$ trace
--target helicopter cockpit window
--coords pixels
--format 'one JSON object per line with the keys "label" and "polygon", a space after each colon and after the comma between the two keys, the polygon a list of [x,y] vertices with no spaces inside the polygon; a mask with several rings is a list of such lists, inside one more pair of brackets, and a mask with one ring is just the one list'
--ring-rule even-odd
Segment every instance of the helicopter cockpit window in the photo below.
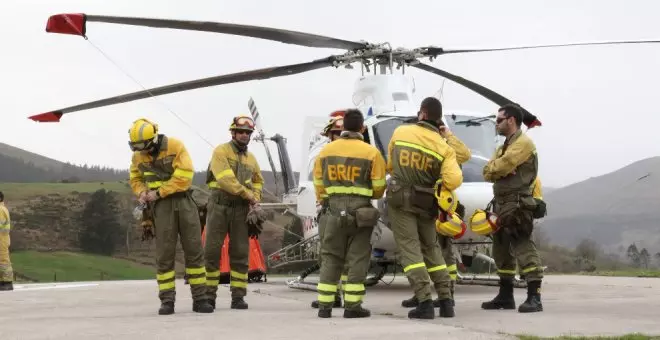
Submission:
{"label": "helicopter cockpit window", "polygon": [[[495,124],[491,119],[485,120],[478,117],[462,115],[457,115],[447,114],[445,119],[450,130],[464,143],[470,148],[472,155],[471,159],[462,165],[464,182],[485,182],[482,172],[484,167],[492,156],[496,148],[496,140],[497,136]],[[469,124],[464,122],[470,120]]]}
{"label": "helicopter cockpit window", "polygon": [[375,145],[380,151],[383,155],[385,160],[387,161],[388,146],[391,138],[395,129],[413,117],[396,117],[382,121],[374,125],[373,128]]}

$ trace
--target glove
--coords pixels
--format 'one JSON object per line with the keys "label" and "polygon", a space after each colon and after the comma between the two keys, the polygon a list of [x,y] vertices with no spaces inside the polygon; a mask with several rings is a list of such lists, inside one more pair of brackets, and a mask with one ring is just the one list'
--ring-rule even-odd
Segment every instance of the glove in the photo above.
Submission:
{"label": "glove", "polygon": [[142,237],[142,241],[147,241],[152,239],[155,238],[153,223],[151,220],[146,220],[141,223],[141,225],[143,229]]}
{"label": "glove", "polygon": [[266,212],[258,205],[253,205],[248,213],[246,220],[248,228],[248,237],[258,239],[258,235],[259,236],[263,230],[263,222],[266,220],[267,216]]}

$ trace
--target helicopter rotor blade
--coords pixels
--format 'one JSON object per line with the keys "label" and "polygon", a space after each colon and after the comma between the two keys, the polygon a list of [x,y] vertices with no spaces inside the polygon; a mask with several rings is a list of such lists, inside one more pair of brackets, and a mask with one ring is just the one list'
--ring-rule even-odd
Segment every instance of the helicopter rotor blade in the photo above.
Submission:
{"label": "helicopter rotor blade", "polygon": [[[479,94],[500,106],[507,104],[518,104],[499,94],[479,84],[473,82],[464,78],[439,69],[429,65],[421,63],[411,65],[411,66],[443,77],[453,81]],[[542,125],[536,116],[532,114],[520,105],[523,113],[523,123],[529,128]]]}
{"label": "helicopter rotor blade", "polygon": [[641,44],[660,43],[660,40],[627,40],[623,41],[590,42],[558,44],[523,46],[512,47],[477,49],[446,49],[435,47],[428,47],[429,54],[434,56],[446,54],[468,53],[479,52],[502,51],[512,50],[535,49],[540,48],[561,47],[578,46],[601,45],[633,44]]}
{"label": "helicopter rotor blade", "polygon": [[211,32],[237,35],[270,40],[310,47],[329,48],[334,48],[348,50],[356,50],[366,48],[368,44],[364,42],[356,42],[302,32],[259,26],[215,22],[148,18],[92,15],[81,13],[71,13],[67,14],[58,14],[50,16],[47,23],[46,31],[52,33],[68,34],[84,36],[87,28],[87,22],[94,22],[163,28]]}
{"label": "helicopter rotor blade", "polygon": [[31,116],[28,118],[38,122],[59,122],[63,114],[127,102],[136,100],[195,89],[226,84],[291,75],[331,66],[333,66],[335,58],[334,56],[326,58],[304,63],[273,67],[253,70],[205,78],[158,87],[99,100],[48,112]]}

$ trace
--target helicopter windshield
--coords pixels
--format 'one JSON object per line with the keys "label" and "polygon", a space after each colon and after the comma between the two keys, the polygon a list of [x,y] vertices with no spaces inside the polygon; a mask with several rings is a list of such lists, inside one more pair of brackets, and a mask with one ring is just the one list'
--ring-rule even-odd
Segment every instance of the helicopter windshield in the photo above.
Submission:
{"label": "helicopter windshield", "polygon": [[[495,150],[496,134],[495,123],[491,120],[480,121],[475,124],[454,124],[457,122],[474,118],[476,117],[461,115],[447,115],[446,118],[448,127],[471,151],[472,155],[471,159],[464,163],[461,167],[463,172],[464,182],[484,182],[482,171]],[[417,117],[412,116],[410,117],[395,117],[378,123],[373,126],[375,146],[379,149],[387,162],[387,150],[389,142],[394,131],[397,127]]]}

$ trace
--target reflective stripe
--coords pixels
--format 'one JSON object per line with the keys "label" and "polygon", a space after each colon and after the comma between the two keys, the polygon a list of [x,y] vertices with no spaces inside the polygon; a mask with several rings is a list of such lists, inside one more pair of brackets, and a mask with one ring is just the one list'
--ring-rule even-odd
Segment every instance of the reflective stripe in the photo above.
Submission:
{"label": "reflective stripe", "polygon": [[421,262],[419,263],[417,263],[409,265],[404,268],[404,272],[407,272],[413,269],[418,268],[425,267],[425,263]]}
{"label": "reflective stripe", "polygon": [[230,285],[231,286],[239,288],[246,288],[247,286],[247,282],[231,280]]}
{"label": "reflective stripe", "polygon": [[332,187],[326,187],[325,190],[328,194],[355,194],[370,197],[373,195],[373,190],[371,189],[356,187],[346,187],[334,186]]}
{"label": "reflective stripe", "polygon": [[332,303],[333,303],[335,299],[334,295],[327,295],[319,294],[317,299],[318,299],[319,302]]}
{"label": "reflective stripe", "polygon": [[189,170],[180,169],[176,169],[173,174],[172,176],[177,177],[182,177],[188,179],[192,179],[194,175],[194,172]]}
{"label": "reflective stripe", "polygon": [[211,182],[210,182],[206,185],[210,188],[214,188],[218,187],[218,183],[215,181]]}
{"label": "reflective stripe", "polygon": [[254,189],[261,190],[263,188],[263,184],[261,183],[254,183],[253,186]]}
{"label": "reflective stripe", "polygon": [[449,266],[446,268],[450,271],[455,271],[457,270],[457,266],[458,265],[454,264]]}
{"label": "reflective stripe", "polygon": [[156,189],[162,186],[163,182],[161,181],[156,181],[152,182],[147,182],[147,185],[149,189]]}
{"label": "reflective stripe", "polygon": [[157,280],[164,280],[171,279],[175,277],[175,273],[174,271],[170,271],[162,274],[157,274]]}
{"label": "reflective stripe", "polygon": [[441,265],[433,267],[432,267],[427,270],[429,273],[441,270],[444,270],[448,267],[445,265]]}
{"label": "reflective stripe", "polygon": [[186,268],[185,270],[187,274],[195,275],[196,274],[205,274],[206,272],[205,267],[198,267],[196,268]]}
{"label": "reflective stripe", "polygon": [[345,302],[347,302],[356,303],[361,301],[363,297],[362,295],[354,295],[346,293],[345,292],[344,297]]}
{"label": "reflective stripe", "polygon": [[197,278],[190,278],[188,279],[188,283],[192,285],[201,284],[205,284],[207,280],[207,278],[205,277],[201,277]]}
{"label": "reflective stripe", "polygon": [[219,180],[224,177],[229,176],[234,176],[234,174],[232,170],[230,169],[228,169],[221,172],[217,175],[216,176],[216,180]]}
{"label": "reflective stripe", "polygon": [[230,273],[231,277],[237,278],[238,279],[247,280],[248,276],[248,274],[246,273],[242,273],[231,270]]}
{"label": "reflective stripe", "polygon": [[141,177],[140,173],[132,172],[130,172],[129,177],[129,179],[138,178],[136,177]]}
{"label": "reflective stripe", "polygon": [[458,280],[457,279],[457,274],[453,274],[451,272],[449,275],[452,281]]}
{"label": "reflective stripe", "polygon": [[175,287],[175,281],[173,281],[171,282],[164,283],[157,285],[159,286],[159,290],[165,290],[174,289]]}
{"label": "reflective stripe", "polygon": [[526,273],[539,269],[539,267],[535,266],[531,266],[533,267],[529,267],[522,270],[522,273]]}
{"label": "reflective stripe", "polygon": [[508,274],[515,275],[516,273],[516,271],[514,270],[504,270],[498,269],[497,272],[503,274]]}
{"label": "reflective stripe", "polygon": [[317,291],[324,291],[334,293],[337,291],[337,285],[331,284],[330,284],[321,283],[317,284]]}
{"label": "reflective stripe", "polygon": [[219,277],[220,275],[220,271],[210,271],[212,272],[207,272],[207,277]]}
{"label": "reflective stripe", "polygon": [[344,282],[348,280],[348,276],[346,275],[341,275],[340,280]]}
{"label": "reflective stripe", "polygon": [[400,141],[396,141],[394,145],[405,146],[416,149],[431,155],[437,159],[441,161],[443,161],[444,158],[439,154],[435,152],[434,151],[424,147],[423,146],[408,142]]}
{"label": "reflective stripe", "polygon": [[349,291],[354,292],[360,292],[365,290],[364,284],[363,284],[348,283],[344,285],[344,291],[347,292]]}
{"label": "reflective stripe", "polygon": [[376,187],[385,186],[386,182],[385,179],[379,179],[375,180],[372,180],[371,182],[373,187]]}
{"label": "reflective stripe", "polygon": [[315,185],[322,186],[324,183],[322,179],[315,179],[313,182]]}
{"label": "reflective stripe", "polygon": [[207,277],[206,282],[206,286],[208,286],[217,287],[219,284],[219,279],[211,279]]}

